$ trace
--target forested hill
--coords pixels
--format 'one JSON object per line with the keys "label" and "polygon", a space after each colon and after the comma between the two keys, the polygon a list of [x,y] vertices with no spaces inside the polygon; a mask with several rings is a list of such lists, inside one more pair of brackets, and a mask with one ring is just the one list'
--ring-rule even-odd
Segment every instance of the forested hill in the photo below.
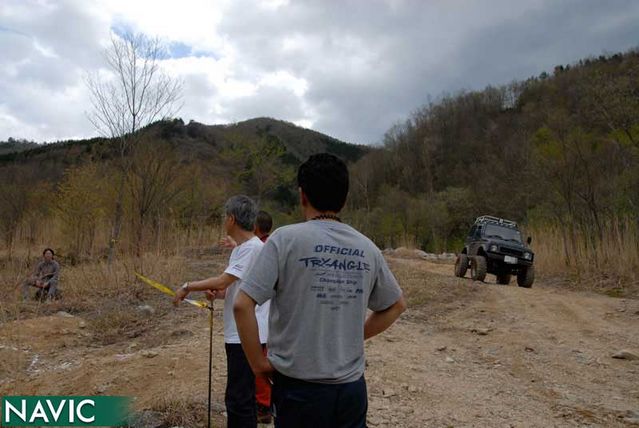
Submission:
{"label": "forested hill", "polygon": [[426,105],[387,132],[384,139],[385,150],[372,153],[360,160],[354,169],[354,188],[351,209],[358,225],[373,235],[377,241],[395,244],[407,236],[425,249],[458,249],[470,223],[479,214],[492,214],[558,231],[563,236],[565,257],[570,257],[582,237],[589,237],[590,243],[584,241],[585,248],[600,250],[599,240],[613,224],[636,225],[639,213],[639,55],[636,50],[625,53],[583,60],[567,66],[557,66],[552,72],[501,87],[488,87],[481,91],[462,91]]}
{"label": "forested hill", "polygon": [[[368,147],[349,144],[315,131],[297,126],[291,123],[269,118],[256,118],[233,124],[223,125],[207,125],[192,121],[186,124],[180,119],[157,122],[140,131],[142,139],[168,143],[187,158],[198,159],[213,159],[222,152],[231,148],[239,149],[240,146],[260,144],[268,140],[281,148],[286,159],[297,162],[305,160],[310,154],[325,151],[335,154],[349,162],[357,161],[364,153],[369,151]],[[24,141],[11,139],[6,142],[0,142],[0,165],[11,163],[47,162],[55,165],[55,170],[86,161],[88,159],[96,161],[105,160],[116,155],[118,145],[112,140],[101,138],[95,138],[84,140],[72,140],[42,145]]]}
{"label": "forested hill", "polygon": [[123,151],[118,139],[95,138],[87,140],[66,141],[32,147],[29,143],[12,140],[1,146],[6,151],[0,155],[0,233],[8,249],[17,235],[36,236],[50,219],[59,226],[62,234],[59,245],[76,255],[100,250],[103,243],[96,237],[109,228],[113,217],[118,189],[124,187],[125,238],[134,240],[139,250],[156,235],[159,227],[169,228],[178,235],[181,229],[196,230],[201,226],[218,224],[221,206],[229,195],[243,193],[256,198],[262,207],[271,211],[279,225],[297,219],[296,169],[311,154],[319,152],[333,153],[352,164],[372,149],[349,144],[323,134],[271,118],[258,118],[234,124],[209,126],[192,121],[185,125],[181,119],[156,122],[139,131]]}
{"label": "forested hill", "polygon": [[27,150],[38,147],[39,144],[25,140],[17,140],[13,138],[10,138],[6,141],[0,142],[0,155],[19,152]]}
{"label": "forested hill", "polygon": [[[183,172],[194,170],[192,178],[203,183],[210,183],[214,188],[245,193],[263,199],[272,199],[278,210],[289,211],[295,203],[294,170],[311,154],[325,151],[336,155],[350,163],[357,160],[371,149],[365,146],[352,145],[315,131],[299,127],[291,123],[268,118],[257,118],[234,124],[224,125],[206,125],[193,121],[185,125],[181,119],[156,122],[139,131],[139,136],[127,153],[128,162],[135,164],[148,163],[150,157],[162,157],[166,169],[177,168]],[[119,163],[119,145],[117,139],[93,138],[94,139],[64,141],[45,145],[21,144],[18,151],[0,154],[0,178],[5,184],[30,189],[45,186],[55,187],[69,170],[85,167],[90,164],[102,170],[105,175],[115,175],[111,170]]]}

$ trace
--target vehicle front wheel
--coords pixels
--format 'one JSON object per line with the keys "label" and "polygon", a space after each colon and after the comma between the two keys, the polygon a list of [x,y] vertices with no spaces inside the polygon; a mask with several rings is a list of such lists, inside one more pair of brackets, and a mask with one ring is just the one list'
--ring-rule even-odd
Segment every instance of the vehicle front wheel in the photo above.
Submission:
{"label": "vehicle front wheel", "polygon": [[468,267],[468,262],[469,260],[467,255],[462,253],[463,254],[459,254],[455,263],[455,276],[462,278],[464,277],[467,271]]}
{"label": "vehicle front wheel", "polygon": [[487,274],[487,266],[486,257],[478,255],[471,258],[471,276],[473,280],[478,281],[484,281]]}
{"label": "vehicle front wheel", "polygon": [[531,288],[533,284],[535,277],[534,266],[530,266],[527,268],[525,268],[519,271],[517,275],[517,282],[519,287],[527,288]]}

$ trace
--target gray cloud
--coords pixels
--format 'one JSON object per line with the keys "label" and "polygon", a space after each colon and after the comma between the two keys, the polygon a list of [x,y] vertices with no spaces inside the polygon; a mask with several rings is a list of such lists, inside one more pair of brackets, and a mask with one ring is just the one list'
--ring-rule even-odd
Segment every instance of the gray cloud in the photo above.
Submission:
{"label": "gray cloud", "polygon": [[[182,117],[210,123],[248,119],[255,116],[270,116],[285,120],[312,122],[313,128],[350,142],[368,144],[380,142],[385,131],[433,97],[463,89],[480,89],[489,84],[502,84],[552,70],[554,65],[570,63],[587,56],[626,50],[635,46],[639,40],[639,3],[629,0],[602,2],[595,0],[460,1],[381,0],[372,2],[362,0],[293,2],[278,8],[265,8],[250,0],[235,0],[228,3],[216,31],[234,51],[232,68],[227,77],[256,88],[250,93],[231,97],[209,73],[212,62],[196,62],[177,68],[185,82]],[[47,2],[10,1],[0,13],[0,140],[10,136],[50,140],[59,138],[95,135],[83,112],[90,107],[82,79],[84,72],[103,66],[100,51],[113,23],[127,16],[106,18],[92,11],[92,2],[77,1]],[[264,83],[263,79],[281,71],[307,83],[303,94],[289,86]],[[189,48],[179,40],[170,40],[184,54]],[[224,62],[223,52],[212,60]]]}
{"label": "gray cloud", "polygon": [[192,119],[205,123],[211,118],[215,116],[213,101],[215,99],[216,89],[208,80],[207,76],[203,73],[195,73],[184,76],[182,107],[181,113],[185,118]]}
{"label": "gray cloud", "polygon": [[90,10],[86,9],[88,2],[74,1],[63,1],[54,3],[38,2],[14,2],[6,4],[0,11],[4,31],[0,31],[0,48],[3,54],[0,60],[0,112],[5,118],[0,125],[0,140],[10,136],[38,140],[54,140],[92,135],[83,112],[88,105],[86,95],[82,89],[84,71],[98,67],[101,63],[100,42],[109,32]]}
{"label": "gray cloud", "polygon": [[549,2],[510,21],[502,22],[478,32],[475,37],[470,38],[456,51],[452,61],[456,65],[455,70],[443,84],[449,87],[460,87],[479,88],[489,84],[503,84],[515,79],[524,79],[544,71],[551,71],[555,65],[572,63],[589,56],[596,56],[608,52],[624,51],[634,47],[639,43],[639,27],[636,22],[639,17],[639,3],[630,1],[602,2],[595,0],[573,0],[561,2]]}
{"label": "gray cloud", "polygon": [[252,117],[271,117],[284,119],[299,120],[305,117],[303,101],[290,90],[283,88],[269,86],[261,90],[258,94],[251,96],[243,97],[226,104],[226,114],[233,121],[238,121]]}
{"label": "gray cloud", "polygon": [[[352,142],[371,144],[380,141],[384,132],[394,123],[405,118],[430,97],[463,89],[478,89],[490,84],[501,84],[535,75],[558,64],[576,61],[581,57],[630,48],[638,40],[639,26],[635,25],[639,16],[637,4],[630,1],[602,2],[592,0],[585,2],[572,1],[559,3],[550,1],[506,2],[423,2],[413,1],[381,3],[359,2],[312,2],[296,3],[274,10],[250,8],[246,2],[233,2],[233,8],[227,12],[221,28],[237,46],[248,73],[265,72],[283,69],[309,81],[309,90],[304,99],[318,112],[315,128]],[[300,49],[285,49],[296,38],[300,43]]]}

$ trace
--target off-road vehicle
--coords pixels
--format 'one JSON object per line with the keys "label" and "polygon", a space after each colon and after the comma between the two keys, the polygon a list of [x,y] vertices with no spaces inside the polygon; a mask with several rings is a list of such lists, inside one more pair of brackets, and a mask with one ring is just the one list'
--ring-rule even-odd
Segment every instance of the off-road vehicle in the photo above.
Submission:
{"label": "off-road vehicle", "polygon": [[472,280],[483,281],[488,273],[496,275],[498,284],[509,284],[512,275],[517,275],[517,282],[520,287],[530,288],[534,281],[534,254],[529,247],[532,238],[527,238],[526,244],[522,241],[520,232],[515,222],[491,216],[481,216],[476,219],[467,236],[463,250],[458,256],[455,265],[455,275],[463,278],[470,267]]}

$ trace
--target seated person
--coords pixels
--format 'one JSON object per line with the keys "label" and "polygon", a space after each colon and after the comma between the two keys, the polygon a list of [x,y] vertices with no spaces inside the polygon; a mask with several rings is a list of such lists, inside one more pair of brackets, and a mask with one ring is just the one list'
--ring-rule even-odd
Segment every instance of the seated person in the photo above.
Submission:
{"label": "seated person", "polygon": [[47,247],[43,252],[43,259],[36,267],[34,274],[24,281],[22,288],[22,295],[24,299],[30,298],[30,288],[33,287],[39,288],[34,297],[42,299],[46,297],[52,299],[58,297],[58,285],[60,266],[58,262],[54,260],[54,251]]}

